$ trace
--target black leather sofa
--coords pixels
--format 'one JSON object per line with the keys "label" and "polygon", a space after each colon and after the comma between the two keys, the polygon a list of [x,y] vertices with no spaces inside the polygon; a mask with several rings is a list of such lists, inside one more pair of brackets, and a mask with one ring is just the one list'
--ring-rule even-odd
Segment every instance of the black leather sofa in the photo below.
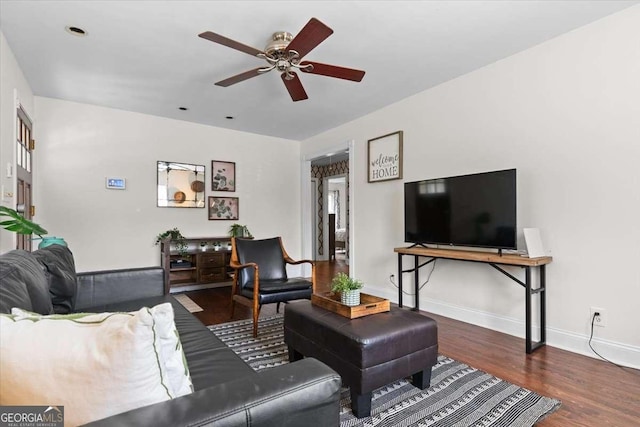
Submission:
{"label": "black leather sofa", "polygon": [[165,302],[171,302],[175,313],[175,319],[195,390],[192,394],[112,416],[89,424],[93,426],[276,426],[337,426],[339,422],[339,403],[341,380],[337,373],[315,359],[306,359],[256,373],[179,303],[172,296],[164,294],[164,273],[160,267],[92,272],[76,274],[71,252],[63,246],[55,245],[30,253],[18,250],[0,255],[0,312],[8,314],[13,306],[43,314],[73,312],[131,311]]}

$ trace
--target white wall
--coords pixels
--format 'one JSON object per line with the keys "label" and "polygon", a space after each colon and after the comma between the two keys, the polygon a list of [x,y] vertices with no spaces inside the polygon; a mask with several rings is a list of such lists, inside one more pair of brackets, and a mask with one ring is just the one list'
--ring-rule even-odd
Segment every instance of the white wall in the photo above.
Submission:
{"label": "white wall", "polygon": [[[404,181],[511,168],[518,168],[518,227],[540,227],[544,241],[555,261],[547,268],[549,344],[588,354],[589,308],[595,306],[607,309],[608,325],[595,331],[603,353],[621,362],[640,367],[640,273],[636,264],[640,258],[640,42],[640,6],[636,6],[422,93],[303,142],[303,156],[343,140],[354,139],[354,210],[355,240],[351,250],[358,256],[352,270],[366,283],[368,291],[397,301],[397,292],[388,280],[389,274],[398,272],[393,247],[403,246],[403,181],[366,183],[366,140],[398,130],[404,130]],[[488,266],[441,260],[420,296],[422,308],[523,336],[524,290]],[[406,290],[412,277],[404,275]]]}
{"label": "white wall", "polygon": [[[231,224],[235,222],[247,225],[257,239],[281,234],[289,254],[294,258],[300,255],[300,203],[299,142],[257,135],[112,109],[40,97],[36,97],[36,128],[39,140],[36,152],[35,202],[39,207],[39,221],[54,235],[63,236],[74,253],[78,271],[159,265],[159,249],[154,243],[156,234],[177,226],[186,237],[225,236]],[[236,192],[215,192],[221,196],[239,197],[239,221],[208,221],[207,209],[165,208],[156,207],[156,163],[163,160],[206,165],[206,195],[211,196],[211,160],[236,161]],[[126,191],[104,189],[106,176],[127,178]]]}
{"label": "white wall", "polygon": [[[0,204],[15,209],[16,201],[15,195],[17,182],[15,176],[16,158],[15,154],[16,132],[15,128],[17,100],[33,120],[33,93],[22,72],[3,34],[0,31]],[[15,248],[16,243],[15,234],[0,228],[0,254]],[[14,172],[10,178],[7,173],[7,164],[10,164]],[[13,193],[12,197],[6,193]],[[37,217],[33,220],[38,221]]]}

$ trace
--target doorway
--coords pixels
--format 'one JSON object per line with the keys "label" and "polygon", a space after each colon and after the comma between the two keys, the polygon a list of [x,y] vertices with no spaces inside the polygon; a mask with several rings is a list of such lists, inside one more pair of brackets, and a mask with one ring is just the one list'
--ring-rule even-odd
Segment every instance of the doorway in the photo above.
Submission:
{"label": "doorway", "polygon": [[[302,257],[306,259],[313,259],[318,267],[320,263],[325,263],[335,272],[342,271],[352,275],[356,274],[354,267],[357,254],[356,240],[354,234],[354,218],[352,214],[354,206],[353,186],[348,185],[353,180],[355,140],[347,140],[333,146],[328,146],[315,151],[303,153],[301,160],[301,186],[302,192],[301,196],[302,222]],[[322,179],[316,177],[321,172],[316,169],[336,163],[339,155],[344,156],[341,158],[343,171],[335,174],[343,174],[346,178],[346,190],[347,200],[346,204],[348,210],[346,222],[348,230],[348,252],[345,256],[345,261],[340,261],[329,262],[324,241],[318,234],[321,226],[325,229],[322,220],[324,216],[324,210],[320,206],[322,198],[319,190],[323,185]],[[310,270],[301,272],[305,274],[310,274]],[[315,178],[315,184],[309,182]],[[342,263],[342,266],[336,266],[336,263]]]}
{"label": "doorway", "polygon": [[349,184],[349,149],[344,149],[338,152],[332,152],[315,158],[310,161],[309,181],[311,179],[310,198],[310,224],[311,232],[307,234],[313,239],[311,243],[313,259],[319,261],[327,261],[334,262],[339,258],[344,264],[349,264],[349,215],[350,209]]}

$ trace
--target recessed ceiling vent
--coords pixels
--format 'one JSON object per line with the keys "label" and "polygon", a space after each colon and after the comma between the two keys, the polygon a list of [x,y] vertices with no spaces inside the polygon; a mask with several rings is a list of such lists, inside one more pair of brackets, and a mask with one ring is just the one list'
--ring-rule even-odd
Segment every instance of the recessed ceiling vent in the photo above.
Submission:
{"label": "recessed ceiling vent", "polygon": [[76,36],[83,37],[87,35],[86,31],[78,27],[72,26],[68,26],[64,29],[69,33]]}

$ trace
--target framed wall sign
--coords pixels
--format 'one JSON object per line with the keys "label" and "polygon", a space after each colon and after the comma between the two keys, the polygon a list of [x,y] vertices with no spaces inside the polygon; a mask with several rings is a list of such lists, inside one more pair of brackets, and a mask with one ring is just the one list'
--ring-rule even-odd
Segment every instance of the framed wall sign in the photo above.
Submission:
{"label": "framed wall sign", "polygon": [[208,208],[209,220],[238,220],[239,216],[239,198],[235,197],[220,197],[210,196],[208,199]]}
{"label": "framed wall sign", "polygon": [[235,162],[217,161],[212,159],[212,191],[221,191],[236,192]]}
{"label": "framed wall sign", "polygon": [[368,141],[368,183],[391,180],[402,179],[402,167],[403,159],[402,155],[403,145],[403,131],[399,131],[369,140]]}

